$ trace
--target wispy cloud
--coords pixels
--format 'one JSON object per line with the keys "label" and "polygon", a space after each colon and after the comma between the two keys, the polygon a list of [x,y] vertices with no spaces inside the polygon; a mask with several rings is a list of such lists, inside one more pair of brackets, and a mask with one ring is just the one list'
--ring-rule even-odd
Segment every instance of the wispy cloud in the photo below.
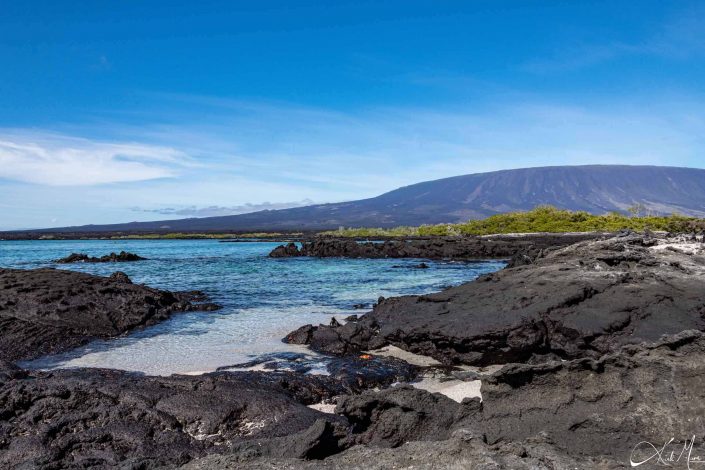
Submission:
{"label": "wispy cloud", "polygon": [[652,49],[648,48],[644,45],[637,45],[620,42],[615,42],[604,44],[584,44],[562,49],[551,57],[533,60],[522,65],[521,69],[528,72],[540,74],[569,71],[581,69],[609,61],[622,56],[633,54],[653,53]]}
{"label": "wispy cloud", "polygon": [[235,215],[267,210],[276,210],[307,206],[315,203],[310,199],[305,199],[300,201],[273,203],[268,202],[260,203],[247,203],[235,206],[219,206],[197,207],[198,206],[154,208],[153,209],[137,207],[131,207],[132,211],[165,215],[170,216],[193,217],[203,217]]}
{"label": "wispy cloud", "polygon": [[593,42],[576,44],[565,46],[558,50],[553,57],[541,58],[523,64],[521,68],[527,71],[540,74],[576,70],[617,59],[621,57],[635,55],[655,56],[668,59],[682,60],[705,55],[705,6],[695,6],[678,12],[665,20],[651,36],[630,41],[626,40],[601,42],[597,39]]}
{"label": "wispy cloud", "polygon": [[168,146],[163,146],[121,142],[117,143],[94,141],[47,132],[27,130],[22,131],[0,130],[0,178],[37,184],[57,186],[79,186],[148,180],[173,177],[177,175],[180,167],[190,164],[185,153]]}
{"label": "wispy cloud", "polygon": [[[293,201],[337,202],[375,196],[403,185],[461,174],[520,167],[578,164],[654,164],[701,167],[705,144],[705,101],[700,96],[662,97],[659,102],[613,100],[582,106],[515,94],[508,100],[497,100],[494,104],[472,109],[377,108],[344,113],[320,108],[277,103],[238,102],[213,98],[188,97],[188,108],[180,114],[176,105],[166,113],[167,119],[152,116],[149,125],[132,126],[110,122],[63,129],[63,136],[34,130],[9,132],[0,130],[0,141],[13,143],[10,150],[0,146],[0,178],[43,184],[1,183],[2,202],[13,208],[1,211],[4,227],[41,227],[60,214],[59,225],[147,220],[167,216],[175,218],[227,214],[288,206]],[[101,141],[71,138],[66,135],[101,135]],[[83,183],[79,191],[60,186]],[[32,151],[14,149],[29,146]]]}

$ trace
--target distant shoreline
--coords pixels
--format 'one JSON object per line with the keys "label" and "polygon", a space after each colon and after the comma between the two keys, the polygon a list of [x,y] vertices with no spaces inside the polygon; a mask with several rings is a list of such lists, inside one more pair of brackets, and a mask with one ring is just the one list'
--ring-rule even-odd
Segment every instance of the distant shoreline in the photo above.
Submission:
{"label": "distant shoreline", "polygon": [[233,234],[215,233],[211,234],[199,233],[181,233],[177,234],[169,233],[160,234],[156,233],[133,233],[127,234],[123,232],[77,233],[44,233],[30,232],[0,233],[0,241],[56,241],[87,240],[116,240],[213,240],[224,243],[259,242],[274,242],[279,243],[300,242],[323,238],[331,240],[388,241],[423,240],[458,238],[488,238],[501,237],[512,238],[547,235],[564,236],[590,234],[607,235],[613,232],[591,231],[584,232],[532,232],[498,233],[482,235],[465,235],[453,236],[435,235],[413,236],[408,235],[392,236],[337,236],[317,232],[305,234],[299,233],[288,235],[284,233],[278,234]]}
{"label": "distant shoreline", "polygon": [[[636,206],[630,211],[630,215],[614,212],[598,215],[582,211],[571,211],[543,205],[528,211],[510,212],[493,215],[483,219],[474,219],[463,222],[413,226],[399,226],[387,228],[371,227],[340,227],[336,230],[291,228],[290,230],[269,231],[265,229],[196,231],[192,230],[179,231],[171,230],[78,230],[44,229],[0,232],[0,240],[71,239],[83,240],[94,239],[214,239],[224,241],[238,241],[245,239],[285,242],[308,240],[319,237],[362,240],[398,240],[493,236],[510,236],[514,234],[566,234],[615,233],[626,230],[640,232],[705,233],[705,219],[674,214],[668,215],[652,215]],[[336,225],[333,220],[327,225]]]}
{"label": "distant shoreline", "polygon": [[316,234],[305,235],[301,232],[283,233],[250,232],[246,233],[240,233],[220,232],[216,233],[192,232],[127,232],[123,231],[109,232],[64,232],[32,231],[14,231],[12,232],[0,232],[0,241],[18,240],[187,240],[208,239],[226,241],[239,241],[246,238],[255,241],[274,241],[279,242],[292,241],[313,236]]}

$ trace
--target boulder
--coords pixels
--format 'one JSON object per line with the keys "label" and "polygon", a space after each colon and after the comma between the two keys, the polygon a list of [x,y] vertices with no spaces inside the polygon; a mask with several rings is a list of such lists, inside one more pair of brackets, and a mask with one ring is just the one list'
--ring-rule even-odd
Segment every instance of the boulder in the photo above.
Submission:
{"label": "boulder", "polygon": [[528,361],[534,356],[554,355],[564,359],[587,357],[594,358],[615,351],[624,345],[657,340],[662,334],[674,334],[686,329],[705,330],[705,251],[697,241],[684,245],[680,239],[661,240],[635,235],[586,242],[547,251],[530,263],[482,276],[474,281],[430,295],[397,297],[383,300],[356,322],[337,327],[308,327],[306,336],[295,337],[316,350],[332,354],[349,354],[391,344],[415,353],[431,356],[446,364],[484,365]]}
{"label": "boulder", "polygon": [[204,300],[204,293],[176,293],[133,284],[124,273],[117,272],[107,278],[78,272],[52,269],[21,270],[15,269],[0,269],[0,360],[12,361],[32,359],[47,354],[59,353],[74,348],[95,338],[109,338],[163,321],[176,312],[202,309],[211,310],[218,307],[214,304],[206,303],[202,304],[196,303],[196,299]]}

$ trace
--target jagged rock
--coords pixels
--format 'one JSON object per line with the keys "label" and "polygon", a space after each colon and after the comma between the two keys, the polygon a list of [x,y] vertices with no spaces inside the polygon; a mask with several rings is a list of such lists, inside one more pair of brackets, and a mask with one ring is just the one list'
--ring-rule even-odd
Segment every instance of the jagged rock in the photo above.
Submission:
{"label": "jagged rock", "polygon": [[378,349],[386,344],[384,338],[377,334],[375,325],[370,321],[368,316],[363,316],[361,320],[349,322],[339,327],[333,327],[324,325],[314,326],[310,324],[303,326],[286,336],[283,341],[292,344],[306,344],[316,351],[328,354],[337,355],[354,354],[364,350]]}
{"label": "jagged rock", "polygon": [[[328,372],[326,386],[330,393],[324,395],[321,391],[322,398],[331,398],[335,395],[351,394],[358,393],[369,388],[382,388],[397,382],[407,382],[417,378],[418,368],[398,358],[377,355],[361,354],[363,355],[347,356],[327,359],[326,368]],[[217,371],[226,371],[236,369],[247,369],[255,367],[273,371],[294,371],[301,374],[305,374],[315,367],[321,367],[321,357],[297,353],[284,352],[265,354],[257,357],[248,362],[219,367]]]}
{"label": "jagged rock", "polygon": [[402,360],[392,357],[365,355],[349,356],[332,359],[327,365],[327,370],[331,377],[344,384],[349,393],[376,387],[386,387],[394,383],[403,382],[408,382],[416,378],[418,372],[418,368]]}
{"label": "jagged rock", "polygon": [[378,392],[368,391],[359,395],[345,396],[339,400],[336,412],[346,417],[351,426],[350,444],[363,444],[378,447],[395,447],[407,441],[422,440],[447,440],[455,429],[467,426],[480,411],[480,400],[473,400],[460,404],[441,394],[433,394],[405,385]]}
{"label": "jagged rock", "polygon": [[464,381],[472,381],[480,379],[480,374],[474,371],[459,370],[457,371],[452,371],[451,374],[456,379]]}
{"label": "jagged rock", "polygon": [[122,251],[118,254],[113,252],[108,255],[106,255],[99,257],[90,257],[89,255],[81,253],[73,253],[64,258],[54,260],[55,263],[64,264],[83,262],[92,263],[123,262],[133,262],[147,259],[135,254]]}
{"label": "jagged rock", "polygon": [[132,284],[132,282],[129,278],[124,272],[118,271],[113,273],[109,276],[109,278],[118,282],[128,284]]}
{"label": "jagged rock", "polygon": [[[346,397],[340,401],[336,411],[346,417],[352,425],[352,438],[355,443],[386,447],[411,440],[448,439],[461,430],[467,430],[489,444],[518,443],[544,435],[558,452],[576,459],[602,458],[628,465],[631,454],[644,456],[637,444],[645,440],[661,447],[673,437],[672,449],[678,454],[686,439],[705,435],[705,359],[705,334],[691,329],[650,344],[629,345],[599,359],[579,359],[535,365],[512,364],[493,374],[483,382],[481,403],[477,400],[467,400],[460,404],[439,395],[404,387]],[[705,444],[699,441],[693,455],[705,455]]]}
{"label": "jagged rock", "polygon": [[283,340],[283,342],[293,344],[310,344],[311,337],[313,333],[317,328],[310,324],[302,326],[293,332],[289,333]]}
{"label": "jagged rock", "polygon": [[[547,433],[557,447],[568,453],[589,456],[606,455],[626,464],[633,449],[641,441],[652,442],[660,448],[672,438],[676,441],[673,445],[678,453],[685,440],[705,434],[705,350],[705,336],[699,331],[686,331],[652,344],[625,347],[598,360],[584,359],[535,365],[511,365],[494,374],[483,386],[482,429],[489,443],[524,439],[541,431]],[[694,455],[705,455],[704,443],[698,442]]]}
{"label": "jagged rock", "polygon": [[338,451],[336,433],[343,435],[347,424],[344,418],[318,412],[304,405],[319,401],[336,389],[335,380],[298,375],[248,372],[236,373],[219,373],[197,376],[148,377],[121,371],[94,369],[78,369],[52,372],[31,372],[0,384],[0,468],[64,468],[105,467],[138,468],[175,467],[205,454],[245,448],[248,442],[270,440],[273,455],[302,458],[324,457]]}
{"label": "jagged rock", "polygon": [[274,438],[243,441],[231,446],[228,452],[235,458],[228,459],[233,463],[238,462],[239,466],[235,467],[240,469],[244,461],[249,461],[254,457],[285,458],[318,460],[342,451],[341,443],[345,438],[347,431],[346,426],[339,422],[332,422],[328,420],[320,419],[307,429],[298,433],[282,437]]}
{"label": "jagged rock", "polygon": [[647,237],[631,235],[612,239],[582,242],[568,247],[546,251],[529,265],[514,267],[481,277],[474,281],[430,295],[397,297],[384,300],[356,322],[338,327],[308,327],[305,342],[316,350],[333,354],[349,354],[391,344],[413,352],[431,356],[446,364],[461,363],[477,365],[527,361],[533,356],[554,354],[562,358],[596,357],[619,349],[622,345],[656,340],[663,334],[674,334],[686,329],[705,330],[705,258],[700,244],[694,243],[678,251],[669,250],[677,240],[655,240]]}
{"label": "jagged rock", "polygon": [[0,386],[7,382],[11,380],[22,378],[26,376],[26,372],[15,365],[7,361],[0,359]]}
{"label": "jagged rock", "polygon": [[[674,467],[687,468],[682,449],[694,435],[696,439],[691,455],[695,459],[705,457],[705,445],[701,440],[705,430],[705,334],[691,329],[650,344],[628,345],[599,359],[579,359],[535,365],[511,364],[487,378],[482,387],[482,401],[467,398],[461,404],[443,396],[405,386],[340,398],[335,411],[350,423],[350,433],[336,444],[348,450],[315,463],[286,459],[244,459],[240,456],[214,456],[192,462],[190,468],[352,468],[356,465],[372,468],[443,468],[448,464],[453,468],[586,468],[609,469],[630,468],[630,458],[637,462],[651,458],[643,468],[658,468],[655,449],[665,448],[664,457],[674,451]],[[453,459],[444,461],[443,451],[452,452]]]}
{"label": "jagged rock", "polygon": [[278,246],[268,255],[273,258],[284,257],[293,257],[300,256],[300,251],[295,243],[292,242],[285,245]]}
{"label": "jagged rock", "polygon": [[547,470],[588,468],[598,470],[612,470],[622,468],[629,468],[627,464],[612,459],[584,457],[575,459],[558,450],[539,436],[519,443],[515,442],[489,445],[478,439],[466,440],[460,437],[439,441],[412,441],[395,448],[383,448],[358,445],[323,460],[310,461],[278,458],[243,459],[240,454],[230,455],[213,455],[191,462],[182,468],[190,470],[238,470],[242,469],[257,470],[356,470],[360,469],[373,470],[435,470],[444,469],[463,470],[467,469],[496,470],[503,469],[526,470]]}
{"label": "jagged rock", "polygon": [[191,300],[204,297],[204,293],[174,293],[133,284],[124,273],[116,273],[107,278],[83,273],[52,269],[21,270],[13,269],[0,269],[0,359],[9,361],[26,360],[48,354],[61,352],[81,345],[93,338],[108,338],[139,328],[152,325],[167,318],[174,313],[202,308],[209,311],[218,307],[214,304],[196,304]]}
{"label": "jagged rock", "polygon": [[421,262],[421,263],[414,265],[410,266],[402,265],[393,265],[392,268],[396,268],[403,269],[401,268],[412,269],[427,269],[430,267],[425,262]]}

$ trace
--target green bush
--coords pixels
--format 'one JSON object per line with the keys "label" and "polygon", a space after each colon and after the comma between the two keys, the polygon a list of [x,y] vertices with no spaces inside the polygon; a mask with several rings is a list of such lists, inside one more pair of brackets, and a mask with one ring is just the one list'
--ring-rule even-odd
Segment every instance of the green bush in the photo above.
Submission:
{"label": "green bush", "polygon": [[689,232],[705,230],[705,219],[701,219],[674,214],[667,216],[640,216],[635,214],[643,212],[634,210],[630,216],[616,212],[612,212],[602,215],[596,215],[583,211],[572,211],[559,209],[551,206],[538,206],[532,210],[524,212],[513,212],[495,215],[479,220],[472,220],[458,224],[423,225],[419,227],[399,227],[390,229],[372,228],[353,228],[321,233],[327,235],[360,238],[389,237],[478,235],[542,232],[556,233],[575,232],[614,232],[627,229],[638,231],[650,230],[654,231]]}

